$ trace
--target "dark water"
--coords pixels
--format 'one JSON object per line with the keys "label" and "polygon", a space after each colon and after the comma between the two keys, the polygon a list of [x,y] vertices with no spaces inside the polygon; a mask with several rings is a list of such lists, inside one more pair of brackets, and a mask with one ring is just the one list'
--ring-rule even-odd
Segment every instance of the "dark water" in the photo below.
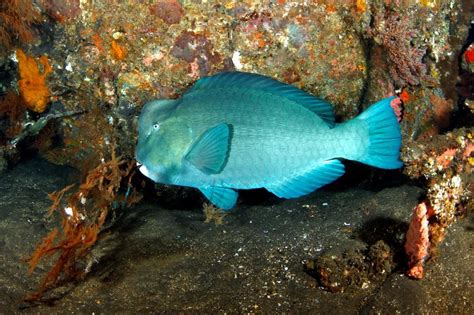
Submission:
{"label": "dark water", "polygon": [[[440,255],[428,263],[425,280],[415,281],[403,276],[404,260],[400,254],[404,233],[413,208],[418,202],[422,189],[408,183],[391,185],[374,177],[372,182],[356,183],[349,177],[358,175],[357,170],[350,171],[347,179],[298,200],[280,200],[253,192],[244,194],[242,203],[224,218],[224,224],[204,223],[204,215],[198,207],[190,210],[172,209],[173,202],[168,202],[166,209],[148,199],[131,209],[127,209],[115,222],[108,235],[97,244],[90,258],[92,270],[82,282],[65,285],[48,293],[44,303],[32,305],[21,302],[26,293],[35,289],[47,266],[42,266],[31,276],[27,276],[27,266],[22,260],[30,254],[38,242],[55,224],[45,217],[49,203],[46,193],[62,188],[76,178],[74,170],[53,165],[35,158],[1,175],[0,184],[0,307],[3,313],[68,313],[72,312],[89,313],[188,311],[241,313],[252,312],[274,313],[289,312],[342,314],[369,313],[443,313],[470,314],[474,312],[472,238],[473,221],[468,218],[450,227],[447,238],[440,249]],[[382,240],[390,250],[388,271],[371,274],[368,247]],[[339,292],[329,292],[305,263],[312,260],[331,271],[329,277]],[[357,258],[365,261],[367,268],[357,265]],[[344,269],[351,275],[345,278]]]}

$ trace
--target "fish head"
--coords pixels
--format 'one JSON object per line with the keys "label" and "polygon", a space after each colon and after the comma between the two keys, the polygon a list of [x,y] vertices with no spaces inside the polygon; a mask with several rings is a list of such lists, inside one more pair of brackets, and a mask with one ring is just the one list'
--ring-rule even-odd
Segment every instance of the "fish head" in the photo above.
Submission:
{"label": "fish head", "polygon": [[172,178],[179,170],[182,157],[190,141],[185,130],[185,125],[180,123],[179,119],[175,114],[178,102],[174,100],[155,100],[145,104],[140,115],[138,125],[138,141],[135,154],[140,170],[143,174],[156,182],[165,183],[172,183]]}

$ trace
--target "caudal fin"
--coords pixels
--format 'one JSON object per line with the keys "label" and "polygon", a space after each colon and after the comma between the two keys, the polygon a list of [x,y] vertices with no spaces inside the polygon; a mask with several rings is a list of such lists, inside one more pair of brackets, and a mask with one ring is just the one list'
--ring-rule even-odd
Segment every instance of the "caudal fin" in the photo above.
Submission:
{"label": "caudal fin", "polygon": [[373,166],[385,169],[396,169],[402,167],[403,163],[399,160],[401,143],[401,134],[397,116],[391,106],[391,102],[397,99],[394,97],[389,97],[379,101],[371,106],[355,119],[365,121],[367,125],[369,136],[369,142],[367,148],[361,158],[357,159],[361,162]]}

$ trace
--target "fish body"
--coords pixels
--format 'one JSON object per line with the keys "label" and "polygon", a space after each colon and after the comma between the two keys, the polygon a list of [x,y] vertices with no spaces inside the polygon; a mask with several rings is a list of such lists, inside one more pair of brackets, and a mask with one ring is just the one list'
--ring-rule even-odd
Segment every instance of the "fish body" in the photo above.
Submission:
{"label": "fish body", "polygon": [[237,72],[229,72],[201,79],[178,100],[154,100],[145,105],[139,118],[139,138],[135,154],[142,173],[156,182],[199,188],[212,203],[223,209],[230,209],[235,205],[237,198],[237,189],[250,189],[263,187],[282,198],[295,198],[309,193],[335,180],[344,173],[344,166],[338,159],[348,159],[387,169],[402,167],[399,157],[401,138],[397,117],[389,105],[393,98],[383,99],[356,118],[343,124],[335,124],[332,106],[323,100],[310,95],[294,87],[260,75]]}

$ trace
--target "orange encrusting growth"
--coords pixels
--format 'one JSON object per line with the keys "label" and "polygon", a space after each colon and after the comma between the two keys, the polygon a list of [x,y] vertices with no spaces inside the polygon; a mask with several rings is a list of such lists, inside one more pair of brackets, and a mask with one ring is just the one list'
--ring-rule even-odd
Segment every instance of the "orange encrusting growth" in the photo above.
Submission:
{"label": "orange encrusting growth", "polygon": [[99,34],[94,34],[91,38],[94,45],[96,46],[100,53],[104,53],[105,50],[103,46],[103,42],[102,39]]}
{"label": "orange encrusting growth", "polygon": [[358,12],[362,13],[366,11],[366,7],[367,5],[365,0],[356,0],[356,8],[357,12]]}
{"label": "orange encrusting growth", "polygon": [[111,43],[111,51],[112,55],[115,59],[120,61],[124,59],[126,55],[126,51],[125,50],[117,41],[113,40]]}
{"label": "orange encrusting growth", "polygon": [[407,104],[410,98],[410,96],[406,89],[404,88],[401,93],[400,95],[400,99],[401,99],[403,103]]}
{"label": "orange encrusting growth", "polygon": [[40,113],[45,110],[49,102],[50,93],[46,81],[46,76],[53,71],[46,56],[40,56],[39,61],[43,68],[41,73],[38,64],[34,58],[26,55],[20,48],[16,51],[19,67],[19,77],[20,75],[19,86],[20,94],[24,101],[27,108],[35,112]]}

